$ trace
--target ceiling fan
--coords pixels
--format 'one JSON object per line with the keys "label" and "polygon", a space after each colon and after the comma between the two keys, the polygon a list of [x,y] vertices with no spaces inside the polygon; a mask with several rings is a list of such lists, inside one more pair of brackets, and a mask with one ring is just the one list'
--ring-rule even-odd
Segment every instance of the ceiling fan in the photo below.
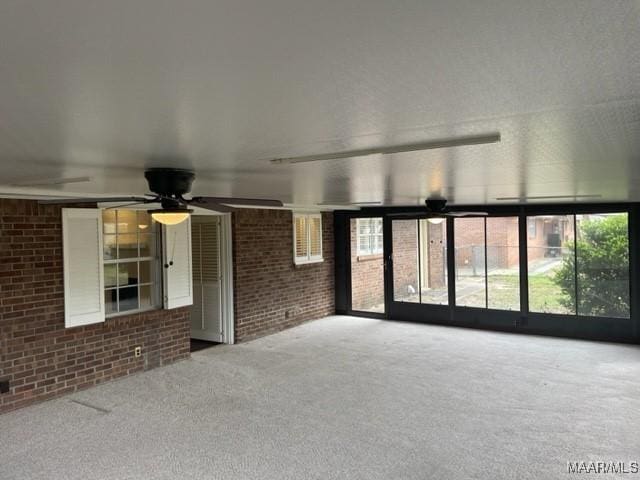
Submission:
{"label": "ceiling fan", "polygon": [[270,207],[282,207],[283,203],[279,200],[226,197],[197,196],[190,198],[184,198],[184,195],[189,193],[196,174],[192,170],[168,168],[150,168],[144,174],[152,193],[144,196],[102,197],[92,198],[79,198],[56,200],[41,200],[40,204],[62,204],[112,202],[132,202],[123,206],[130,206],[144,204],[160,204],[161,208],[148,210],[154,220],[166,225],[174,225],[186,220],[193,211],[189,206],[195,206],[222,213],[227,213],[235,210],[231,205],[240,205]]}
{"label": "ceiling fan", "polygon": [[425,199],[426,211],[422,212],[412,212],[392,213],[388,215],[395,218],[400,217],[415,219],[416,218],[427,218],[429,222],[436,224],[440,223],[447,217],[467,217],[488,216],[488,212],[478,211],[451,211],[446,205],[446,199],[440,198]]}

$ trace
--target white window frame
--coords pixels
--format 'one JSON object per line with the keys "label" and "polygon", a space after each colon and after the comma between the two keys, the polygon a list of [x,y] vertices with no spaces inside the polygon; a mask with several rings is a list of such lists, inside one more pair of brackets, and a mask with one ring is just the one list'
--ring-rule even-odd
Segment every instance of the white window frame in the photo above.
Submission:
{"label": "white window frame", "polygon": [[[322,215],[319,213],[305,213],[297,212],[293,214],[293,249],[294,265],[302,265],[323,262],[323,238]],[[306,233],[305,231],[306,238],[305,240],[307,255],[301,256],[297,256],[296,247],[297,243],[296,220],[299,218],[305,218]],[[320,235],[319,241],[320,245],[320,251],[319,255],[311,255],[311,224],[310,219],[319,219],[320,227],[319,229]]]}
{"label": "white window frame", "polygon": [[[150,219],[150,222],[154,223],[153,255],[148,257],[136,257],[121,259],[117,258],[107,260],[102,257],[102,262],[104,266],[109,265],[116,265],[116,273],[118,264],[133,263],[138,263],[138,281],[140,276],[139,267],[139,262],[148,261],[154,263],[152,281],[142,284],[131,285],[131,287],[138,287],[138,308],[134,309],[114,312],[104,314],[106,319],[154,310],[159,310],[163,308],[162,296],[163,286],[163,281],[161,271],[162,266],[161,257],[162,250],[160,224]],[[152,297],[154,301],[150,307],[140,308],[140,287],[148,286],[153,290]],[[103,288],[104,296],[109,291],[116,291],[119,296],[118,290],[125,287],[106,287],[106,284]],[[116,216],[118,211],[131,211],[136,212],[140,209],[115,208]],[[136,232],[138,250],[140,246],[138,232]],[[101,225],[102,230],[101,234],[103,241],[105,233],[104,229]],[[101,219],[105,209],[100,209],[100,215]],[[117,226],[114,235],[118,237]]]}
{"label": "white window frame", "polygon": [[[373,248],[372,245],[378,245],[377,238],[378,236],[382,241],[383,235],[382,231],[379,233],[371,232],[371,225],[373,220],[380,223],[381,229],[383,221],[381,217],[368,217],[366,218],[356,218],[357,254],[358,257],[381,255],[383,254],[383,246],[381,241],[378,248]],[[360,234],[360,223],[362,220],[369,222],[369,228],[370,230],[368,234]],[[361,240],[363,236],[369,236],[369,247],[367,250],[363,250]]]}

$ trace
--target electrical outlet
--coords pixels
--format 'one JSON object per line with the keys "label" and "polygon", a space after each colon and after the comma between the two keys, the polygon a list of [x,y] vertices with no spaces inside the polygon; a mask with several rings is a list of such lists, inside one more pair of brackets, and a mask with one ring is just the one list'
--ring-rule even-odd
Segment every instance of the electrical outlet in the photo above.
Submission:
{"label": "electrical outlet", "polygon": [[134,356],[136,357],[140,357],[142,353],[142,349],[141,346],[138,346],[134,348]]}

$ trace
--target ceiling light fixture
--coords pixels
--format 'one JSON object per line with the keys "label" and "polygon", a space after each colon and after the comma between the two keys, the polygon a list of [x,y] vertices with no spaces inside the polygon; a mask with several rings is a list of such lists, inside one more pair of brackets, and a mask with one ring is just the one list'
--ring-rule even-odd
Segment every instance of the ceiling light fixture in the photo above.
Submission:
{"label": "ceiling light fixture", "polygon": [[444,220],[444,218],[440,217],[433,217],[427,219],[428,222],[435,225],[441,224]]}
{"label": "ceiling light fixture", "polygon": [[510,197],[497,197],[496,200],[499,201],[514,201],[533,200],[556,199],[576,199],[597,198],[601,198],[601,195],[597,194],[586,194],[582,195],[559,195],[537,196],[532,196]]}
{"label": "ceiling light fixture", "polygon": [[188,219],[192,210],[188,209],[183,209],[177,208],[175,209],[166,209],[150,210],[149,212],[153,220],[158,222],[164,225],[175,225],[179,224]]}
{"label": "ceiling light fixture", "polygon": [[331,153],[293,157],[275,158],[269,161],[273,164],[291,164],[331,160],[382,154],[383,155],[427,150],[445,148],[496,143],[501,141],[501,136],[499,132],[494,133],[447,138],[418,143],[369,148],[367,149],[357,149]]}

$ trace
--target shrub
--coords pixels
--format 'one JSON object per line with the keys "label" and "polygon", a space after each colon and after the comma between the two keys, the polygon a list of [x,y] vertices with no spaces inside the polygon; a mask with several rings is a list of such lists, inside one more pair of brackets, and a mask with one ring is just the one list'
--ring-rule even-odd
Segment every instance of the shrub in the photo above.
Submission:
{"label": "shrub", "polygon": [[572,313],[576,311],[575,268],[577,258],[578,302],[578,313],[582,315],[622,317],[629,317],[629,255],[627,215],[613,215],[580,221],[577,243],[569,246],[570,254],[564,257],[562,265],[555,274],[554,280],[566,295],[561,301]]}

